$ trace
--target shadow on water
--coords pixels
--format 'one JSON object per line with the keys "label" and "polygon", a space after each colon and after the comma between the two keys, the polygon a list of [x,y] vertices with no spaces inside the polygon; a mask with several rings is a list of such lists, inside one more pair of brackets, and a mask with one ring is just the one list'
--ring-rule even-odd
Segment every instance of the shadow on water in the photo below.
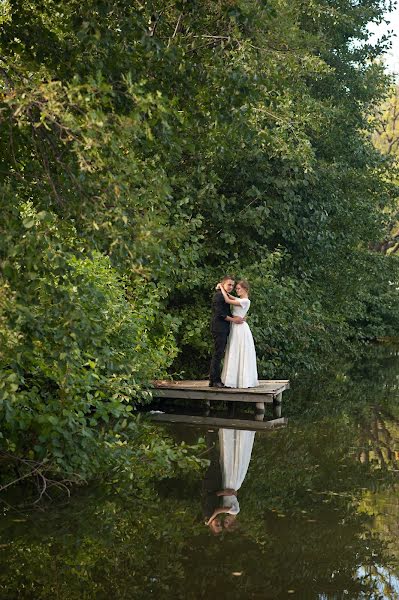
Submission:
{"label": "shadow on water", "polygon": [[[29,514],[9,513],[0,524],[0,592],[2,598],[127,599],[152,597],[162,599],[232,598],[330,600],[399,598],[399,507],[397,477],[399,466],[398,351],[376,347],[357,364],[342,363],[336,369],[315,379],[295,383],[282,413],[290,418],[288,427],[274,431],[252,433],[251,439],[231,431],[228,436],[216,428],[181,425],[167,426],[176,438],[195,442],[200,434],[206,440],[210,464],[203,474],[167,480],[141,494],[140,499],[119,495],[116,490],[92,487],[78,491],[67,505]],[[222,527],[205,525],[218,508],[231,509],[234,514],[222,509],[216,516]]]}

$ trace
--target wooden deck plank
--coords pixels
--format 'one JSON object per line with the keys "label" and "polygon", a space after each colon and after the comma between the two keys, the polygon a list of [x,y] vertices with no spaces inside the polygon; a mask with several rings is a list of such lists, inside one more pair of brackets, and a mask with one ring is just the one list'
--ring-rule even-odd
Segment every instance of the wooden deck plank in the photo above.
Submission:
{"label": "wooden deck plank", "polygon": [[209,387],[207,380],[201,381],[179,381],[175,382],[163,381],[154,382],[154,389],[153,393],[154,397],[179,399],[200,400],[230,401],[255,403],[262,402],[271,403],[276,399],[281,399],[281,395],[289,386],[289,380],[261,380],[258,387],[252,388],[219,388]]}
{"label": "wooden deck plank", "polygon": [[284,417],[266,421],[262,421],[230,418],[224,418],[208,416],[200,416],[173,414],[164,413],[151,415],[151,420],[156,422],[177,423],[181,423],[195,425],[201,425],[219,427],[234,429],[241,429],[253,431],[256,431],[272,429],[278,427],[283,427],[287,425],[288,419]]}
{"label": "wooden deck plank", "polygon": [[221,393],[241,393],[244,389],[246,393],[259,393],[260,391],[268,393],[278,393],[289,388],[289,380],[259,380],[259,386],[252,388],[210,388],[208,380],[194,381],[169,381],[163,380],[161,381],[155,381],[154,385],[156,389],[171,389],[175,390],[177,389],[181,390],[185,389],[194,390],[212,390]]}

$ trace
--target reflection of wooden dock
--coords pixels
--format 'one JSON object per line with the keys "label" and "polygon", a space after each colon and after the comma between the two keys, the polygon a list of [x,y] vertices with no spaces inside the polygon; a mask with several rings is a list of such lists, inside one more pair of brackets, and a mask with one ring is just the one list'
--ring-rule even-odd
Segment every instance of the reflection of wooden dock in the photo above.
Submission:
{"label": "reflection of wooden dock", "polygon": [[240,388],[221,388],[209,387],[207,380],[200,381],[158,381],[154,382],[153,397],[166,398],[209,401],[227,401],[251,403],[280,403],[282,400],[282,393],[290,387],[288,380],[259,380],[259,387],[242,389]]}
{"label": "reflection of wooden dock", "polygon": [[209,416],[199,416],[163,413],[161,414],[151,414],[151,420],[156,422],[177,423],[182,423],[191,425],[217,427],[248,430],[252,431],[267,430],[273,429],[286,426],[288,419],[283,417],[267,421],[230,418],[224,418]]}

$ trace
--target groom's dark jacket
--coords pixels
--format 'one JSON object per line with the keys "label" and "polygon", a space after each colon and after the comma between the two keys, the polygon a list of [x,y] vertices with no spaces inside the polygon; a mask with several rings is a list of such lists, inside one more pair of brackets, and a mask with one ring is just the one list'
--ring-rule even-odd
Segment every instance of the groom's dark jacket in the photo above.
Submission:
{"label": "groom's dark jacket", "polygon": [[229,333],[230,325],[229,321],[226,321],[225,318],[230,315],[230,305],[225,302],[222,292],[218,289],[213,296],[212,305],[212,314],[211,329],[212,333]]}

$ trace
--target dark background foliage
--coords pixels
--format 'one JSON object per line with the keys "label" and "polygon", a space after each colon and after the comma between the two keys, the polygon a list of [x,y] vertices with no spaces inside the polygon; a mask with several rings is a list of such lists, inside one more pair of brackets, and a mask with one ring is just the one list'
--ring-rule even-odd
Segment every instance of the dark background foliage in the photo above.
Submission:
{"label": "dark background foliage", "polygon": [[165,375],[206,377],[209,359],[209,302],[214,285],[225,271],[250,279],[253,289],[250,322],[255,336],[261,376],[283,378],[303,369],[314,371],[342,347],[355,341],[396,334],[398,328],[397,259],[371,250],[385,235],[396,192],[393,164],[371,144],[373,122],[369,117],[388,92],[390,82],[378,60],[385,44],[369,45],[366,23],[380,20],[386,3],[378,0],[260,2],[256,0],[145,2],[9,0],[1,8],[0,57],[1,94],[0,191],[0,417],[3,449],[11,455],[35,461],[49,461],[62,471],[89,475],[99,468],[98,459],[136,434],[132,409],[148,399],[147,383]]}

